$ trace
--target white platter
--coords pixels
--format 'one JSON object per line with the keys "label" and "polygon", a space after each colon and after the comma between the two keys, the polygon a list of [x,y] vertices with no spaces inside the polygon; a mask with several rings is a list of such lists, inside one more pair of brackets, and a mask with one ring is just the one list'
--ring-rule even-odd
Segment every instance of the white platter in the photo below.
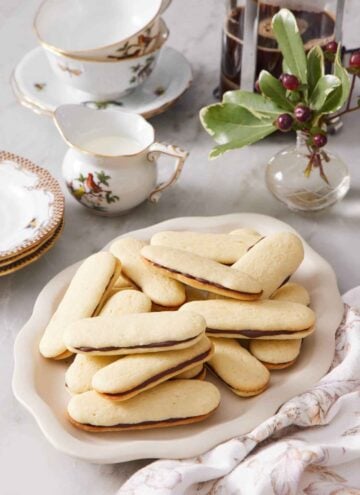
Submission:
{"label": "white platter", "polygon": [[[304,341],[301,355],[295,365],[289,369],[272,373],[270,388],[258,397],[242,399],[233,394],[214,378],[209,378],[221,388],[222,402],[214,415],[204,422],[186,426],[145,431],[100,433],[96,434],[78,430],[68,423],[65,416],[66,407],[69,397],[64,385],[64,373],[68,363],[44,360],[38,352],[38,343],[46,325],[79,263],[69,267],[52,279],[41,292],[35,304],[32,316],[19,333],[15,345],[15,364],[13,380],[13,390],[16,397],[34,417],[45,436],[53,446],[64,453],[96,463],[114,463],[143,458],[182,458],[199,455],[208,449],[236,435],[244,434],[272,415],[283,402],[311,387],[327,372],[333,357],[335,342],[335,332],[342,318],[343,306],[337,286],[335,274],[329,264],[304,242],[305,258],[301,266],[292,279],[301,283],[309,290],[313,307],[317,315],[317,331]],[[227,232],[240,227],[251,227],[266,235],[278,231],[294,231],[290,226],[276,219],[263,215],[242,213],[215,217],[191,217],[174,219],[140,230],[126,234],[141,239],[148,239],[155,233],[162,230],[191,230],[215,232]]]}

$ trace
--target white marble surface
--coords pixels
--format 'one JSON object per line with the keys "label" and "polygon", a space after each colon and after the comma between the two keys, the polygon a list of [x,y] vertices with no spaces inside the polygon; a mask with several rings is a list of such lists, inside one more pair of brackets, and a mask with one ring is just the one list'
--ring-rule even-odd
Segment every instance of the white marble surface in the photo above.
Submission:
{"label": "white marble surface", "polygon": [[[194,85],[170,111],[151,120],[159,139],[178,144],[192,152],[180,181],[174,189],[164,194],[159,205],[144,204],[126,216],[113,219],[97,218],[75,202],[64,189],[66,200],[65,230],[56,247],[35,264],[13,275],[0,279],[0,339],[2,354],[0,361],[0,444],[1,492],[5,495],[18,495],[30,492],[55,495],[112,494],[133,471],[144,465],[143,461],[111,466],[96,466],[64,456],[48,444],[32,418],[15,400],[11,391],[11,378],[13,365],[12,346],[17,333],[29,316],[37,294],[46,282],[67,265],[98,250],[116,235],[176,216],[197,215],[212,215],[243,211],[267,213],[291,224],[332,264],[338,275],[340,289],[344,291],[359,284],[360,262],[360,157],[359,134],[360,112],[347,117],[343,131],[331,139],[329,148],[335,149],[350,166],[352,181],[351,189],[346,199],[330,211],[305,216],[289,212],[270,195],[264,184],[264,165],[269,157],[292,140],[287,136],[277,136],[244,150],[231,153],[211,163],[206,158],[212,142],[199,125],[198,114],[200,107],[212,101],[212,91],[217,82],[219,72],[220,34],[223,13],[221,0],[174,0],[165,16],[171,31],[169,44],[181,50],[191,61],[194,72]],[[61,161],[66,149],[50,119],[36,115],[16,102],[8,82],[11,71],[20,57],[36,44],[30,24],[39,0],[0,0],[0,147],[27,157],[50,170],[59,180]],[[356,0],[348,0],[345,35],[349,46],[359,45],[358,28],[360,17],[360,7]]]}

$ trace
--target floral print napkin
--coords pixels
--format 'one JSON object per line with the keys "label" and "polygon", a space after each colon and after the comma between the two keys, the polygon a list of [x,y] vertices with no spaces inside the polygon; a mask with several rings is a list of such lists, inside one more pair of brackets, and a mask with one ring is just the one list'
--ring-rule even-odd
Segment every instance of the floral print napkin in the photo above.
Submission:
{"label": "floral print napkin", "polygon": [[343,320],[336,334],[336,350],[329,373],[311,390],[285,403],[276,414],[249,433],[224,442],[201,456],[184,460],[160,460],[150,464],[133,475],[118,491],[117,495],[292,495],[300,494],[311,495],[360,495],[360,286],[344,295],[345,308]]}

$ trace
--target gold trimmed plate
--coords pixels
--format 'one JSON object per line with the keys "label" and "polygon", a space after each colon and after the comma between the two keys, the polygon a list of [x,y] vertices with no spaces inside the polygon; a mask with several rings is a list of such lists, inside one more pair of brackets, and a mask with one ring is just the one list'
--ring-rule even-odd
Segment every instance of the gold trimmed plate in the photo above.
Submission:
{"label": "gold trimmed plate", "polygon": [[104,109],[108,108],[124,110],[140,114],[146,118],[150,118],[167,110],[190,87],[192,80],[192,73],[190,64],[184,56],[175,49],[165,46],[162,51],[154,71],[147,80],[133,91],[116,100],[97,101],[87,94],[61,83],[52,72],[43,49],[39,47],[32,50],[25,55],[15,68],[12,74],[10,82],[15,96],[21,104],[39,114],[52,116],[56,108],[61,105],[74,103],[81,104],[97,109]]}
{"label": "gold trimmed plate", "polygon": [[64,198],[59,183],[48,171],[36,165],[27,159],[6,151],[0,151],[0,216],[2,220],[0,226],[0,263],[26,254],[28,250],[37,247],[53,234],[62,220],[64,212]]}
{"label": "gold trimmed plate", "polygon": [[39,247],[31,254],[23,257],[14,262],[9,264],[4,267],[0,268],[0,277],[13,273],[27,266],[36,261],[40,258],[51,249],[55,245],[59,238],[63,230],[64,222],[62,221],[58,227],[53,235],[43,244]]}
{"label": "gold trimmed plate", "polygon": [[[24,258],[29,256],[37,251],[48,241],[54,236],[54,232],[50,232],[48,235],[44,236],[44,238],[37,244],[21,252],[21,253],[11,257],[9,257],[5,259],[4,260],[0,259],[0,270],[4,268],[8,265],[12,264]],[[56,231],[61,224],[63,224],[64,219],[62,218],[55,230]]]}

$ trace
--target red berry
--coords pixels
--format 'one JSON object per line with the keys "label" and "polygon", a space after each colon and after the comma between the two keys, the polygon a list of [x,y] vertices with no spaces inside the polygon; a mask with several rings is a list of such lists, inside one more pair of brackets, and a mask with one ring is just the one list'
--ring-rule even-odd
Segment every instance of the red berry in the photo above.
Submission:
{"label": "red berry", "polygon": [[317,147],[318,148],[324,147],[327,143],[327,139],[326,135],[319,133],[320,134],[315,134],[312,139],[313,143],[313,145]]}
{"label": "red berry", "polygon": [[352,54],[350,58],[349,64],[351,68],[360,69],[360,51],[357,51]]}
{"label": "red berry", "polygon": [[289,74],[283,74],[280,76],[280,80],[284,88],[292,91],[297,90],[300,84],[298,79],[296,76]]}
{"label": "red berry", "polygon": [[276,127],[280,130],[284,132],[288,131],[291,129],[293,122],[293,117],[289,114],[285,113],[278,116],[275,122]]}
{"label": "red berry", "polygon": [[338,44],[336,41],[330,41],[325,45],[324,50],[326,52],[335,54],[337,52]]}
{"label": "red berry", "polygon": [[301,123],[307,122],[311,119],[312,113],[310,108],[304,105],[300,104],[298,104],[295,108],[294,112],[295,118],[298,122],[303,122]]}

